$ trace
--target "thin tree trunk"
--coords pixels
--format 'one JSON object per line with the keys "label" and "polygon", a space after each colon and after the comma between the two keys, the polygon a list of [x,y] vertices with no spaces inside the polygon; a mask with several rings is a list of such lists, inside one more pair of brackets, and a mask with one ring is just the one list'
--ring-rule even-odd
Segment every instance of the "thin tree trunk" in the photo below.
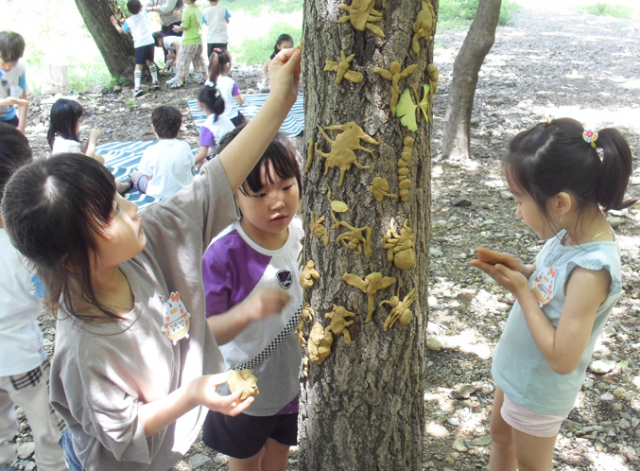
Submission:
{"label": "thin tree trunk", "polygon": [[[347,345],[342,335],[333,334],[332,354],[321,364],[311,363],[301,390],[299,467],[303,471],[319,470],[421,470],[424,427],[424,354],[427,313],[428,254],[430,221],[430,155],[431,123],[422,118],[416,133],[409,132],[390,111],[390,82],[372,70],[376,67],[389,69],[392,61],[400,62],[403,70],[411,64],[417,64],[416,72],[399,81],[400,92],[414,86],[422,98],[422,85],[430,83],[426,67],[433,60],[433,42],[422,40],[419,54],[412,51],[413,24],[423,4],[415,0],[387,1],[385,9],[378,0],[375,7],[385,18],[373,24],[384,30],[385,38],[377,37],[371,30],[357,31],[349,24],[336,21],[348,13],[338,7],[338,0],[306,0],[304,14],[305,139],[317,143],[319,152],[331,153],[332,146],[318,129],[354,122],[369,136],[382,142],[379,146],[360,138],[359,144],[374,153],[375,157],[362,150],[354,150],[358,163],[371,168],[359,169],[354,165],[346,172],[343,185],[339,187],[340,169],[327,166],[327,160],[316,152],[304,178],[305,262],[314,261],[321,278],[304,294],[317,315],[305,325],[305,338],[316,321],[326,327],[330,321],[324,317],[338,304],[355,313],[355,323],[349,327],[352,343]],[[405,220],[414,234],[416,264],[413,268],[401,270],[388,260],[382,240],[392,224],[399,233]],[[398,161],[407,136],[415,140],[408,168],[411,187],[407,201],[385,198],[379,203],[368,190],[376,176],[384,177],[390,184],[389,193],[399,195]],[[337,219],[357,228],[371,227],[371,258],[338,243],[338,237],[348,231],[344,226],[334,230],[327,185],[331,188],[331,199],[345,202],[349,208],[346,212],[334,214]],[[363,279],[373,271],[397,279],[396,284],[380,291],[374,296],[375,308],[371,322],[365,323],[368,310],[368,295],[342,280],[344,273],[351,273]],[[378,304],[397,294],[400,286],[400,301],[414,288],[417,301],[410,307],[414,317],[408,325],[397,323],[386,331],[382,328],[391,308]],[[353,83],[345,78],[337,85],[335,71],[323,71],[327,60],[340,63],[340,50],[347,57],[355,53],[349,69],[363,75],[363,82]],[[309,240],[312,210],[316,219],[323,217],[329,238],[327,246],[316,236]],[[326,129],[326,134],[334,141],[344,132]],[[438,0],[433,0],[433,6],[437,12]]]}
{"label": "thin tree trunk", "polygon": [[501,7],[501,0],[480,0],[477,12],[466,37],[454,63],[452,83],[449,92],[445,117],[443,144],[443,157],[469,158],[470,153],[470,122],[479,71],[486,56],[494,44],[495,34]]}
{"label": "thin tree trunk", "polygon": [[111,75],[115,77],[132,76],[135,64],[133,59],[134,53],[133,43],[130,34],[120,34],[113,26],[110,21],[110,17],[115,14],[121,25],[125,17],[116,0],[76,0],[77,7],[104,60]]}

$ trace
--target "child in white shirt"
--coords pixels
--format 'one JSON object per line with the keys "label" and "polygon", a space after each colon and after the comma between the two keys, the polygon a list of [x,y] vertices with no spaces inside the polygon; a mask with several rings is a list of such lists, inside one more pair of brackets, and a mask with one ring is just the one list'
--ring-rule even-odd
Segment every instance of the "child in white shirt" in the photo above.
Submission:
{"label": "child in white shirt", "polygon": [[226,51],[228,44],[228,24],[231,16],[226,7],[218,4],[220,0],[209,0],[211,6],[203,10],[202,15],[203,23],[207,24],[208,28],[207,33],[207,57],[210,57],[215,47]]}
{"label": "child in white shirt", "polygon": [[[52,408],[49,402],[49,384],[50,364],[43,347],[43,340],[37,320],[42,310],[42,302],[36,293],[39,282],[34,272],[27,268],[27,263],[13,247],[0,217],[0,262],[2,269],[0,276],[0,295],[3,301],[3,307],[0,311],[0,355],[2,359],[0,366],[0,469],[15,469],[10,466],[16,455],[12,440],[19,430],[15,412],[15,404],[19,405],[26,414],[35,442],[35,457],[39,471],[62,471],[66,469],[63,453],[57,443],[65,427],[64,421]],[[11,176],[18,168],[32,161],[32,153],[27,140],[15,127],[2,123],[0,127],[0,202],[3,197],[4,187]]]}
{"label": "child in white shirt", "polygon": [[152,126],[159,139],[158,143],[150,147],[144,152],[137,171],[131,173],[131,186],[144,193],[156,198],[165,198],[176,193],[193,182],[192,168],[195,164],[195,159],[190,147],[186,142],[176,139],[182,124],[182,115],[176,108],[169,106],[162,106],[155,109],[152,115]]}

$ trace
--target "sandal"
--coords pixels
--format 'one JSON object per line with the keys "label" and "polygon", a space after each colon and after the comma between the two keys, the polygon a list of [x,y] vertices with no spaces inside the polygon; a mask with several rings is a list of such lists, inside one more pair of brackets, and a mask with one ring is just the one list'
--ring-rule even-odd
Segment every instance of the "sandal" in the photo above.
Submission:
{"label": "sandal", "polygon": [[181,81],[179,82],[173,83],[170,88],[173,89],[183,88],[185,85],[185,83]]}

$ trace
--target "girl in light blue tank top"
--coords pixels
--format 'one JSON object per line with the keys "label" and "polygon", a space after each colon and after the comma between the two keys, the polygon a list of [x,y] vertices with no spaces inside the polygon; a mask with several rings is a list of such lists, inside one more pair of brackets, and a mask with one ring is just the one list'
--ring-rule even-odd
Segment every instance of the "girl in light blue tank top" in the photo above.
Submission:
{"label": "girl in light blue tank top", "polygon": [[492,447],[489,471],[552,470],[553,449],[560,426],[571,410],[577,397],[598,337],[621,291],[620,253],[615,235],[602,210],[627,208],[636,200],[623,200],[632,170],[632,156],[627,142],[617,130],[609,128],[597,132],[585,129],[575,119],[550,119],[514,136],[503,162],[503,172],[517,205],[516,215],[546,242],[533,265],[526,265],[514,255],[479,248],[471,265],[485,272],[514,295],[516,299],[493,357],[492,372],[497,385],[491,422]]}

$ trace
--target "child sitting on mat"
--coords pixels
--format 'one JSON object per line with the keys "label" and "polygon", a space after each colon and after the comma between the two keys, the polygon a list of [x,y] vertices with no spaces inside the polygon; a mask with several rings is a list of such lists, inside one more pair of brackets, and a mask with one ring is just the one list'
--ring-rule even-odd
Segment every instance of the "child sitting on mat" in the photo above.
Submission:
{"label": "child sitting on mat", "polygon": [[225,109],[225,103],[218,88],[212,83],[201,88],[198,97],[198,107],[205,112],[207,118],[201,127],[200,132],[200,136],[199,149],[195,157],[196,163],[199,166],[205,159],[210,160],[217,152],[219,143],[226,134],[235,129],[235,127],[229,119],[223,116]]}
{"label": "child sitting on mat", "polygon": [[182,115],[175,107],[167,106],[160,106],[152,112],[152,127],[159,140],[158,143],[146,149],[142,157],[137,171],[132,172],[129,184],[129,189],[134,188],[155,198],[165,198],[176,193],[193,182],[192,168],[195,164],[195,159],[190,147],[186,142],[176,139],[182,124]]}
{"label": "child sitting on mat", "polygon": [[231,120],[234,125],[238,126],[246,121],[246,119],[235,105],[243,106],[245,99],[238,85],[233,79],[228,76],[231,70],[232,64],[232,60],[231,55],[228,51],[224,51],[215,47],[210,57],[209,74],[209,82],[215,84],[220,91],[225,103],[225,109],[224,116]]}

